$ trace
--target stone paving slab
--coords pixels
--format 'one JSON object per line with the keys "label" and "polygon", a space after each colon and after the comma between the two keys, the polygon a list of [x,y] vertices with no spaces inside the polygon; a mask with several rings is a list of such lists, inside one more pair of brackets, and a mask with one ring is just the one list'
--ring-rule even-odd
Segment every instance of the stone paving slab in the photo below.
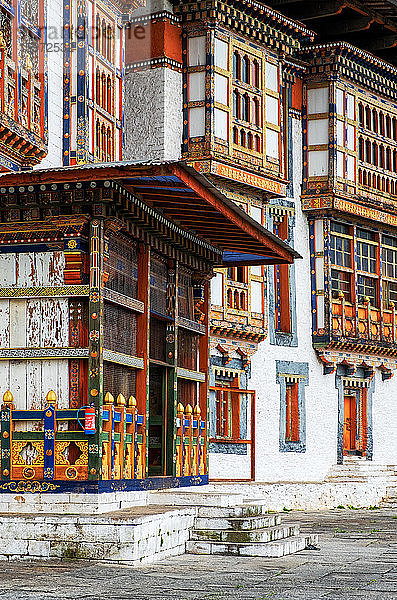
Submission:
{"label": "stone paving slab", "polygon": [[185,555],[167,559],[154,565],[139,567],[87,561],[0,562],[0,600],[262,600],[397,600],[397,510],[363,510],[339,509],[330,511],[305,512],[295,511],[288,515],[288,521],[300,523],[303,532],[319,533],[319,550],[306,550],[293,555],[275,559],[238,557]]}

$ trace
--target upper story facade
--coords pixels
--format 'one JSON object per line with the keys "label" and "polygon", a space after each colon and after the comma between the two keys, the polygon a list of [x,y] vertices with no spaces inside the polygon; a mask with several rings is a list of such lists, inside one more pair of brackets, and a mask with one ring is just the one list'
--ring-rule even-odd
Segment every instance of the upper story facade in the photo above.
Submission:
{"label": "upper story facade", "polygon": [[0,171],[18,170],[38,164],[47,153],[47,85],[45,39],[46,34],[45,25],[44,0],[3,0],[0,7]]}
{"label": "upper story facade", "polygon": [[[312,34],[307,28],[262,5],[212,1],[199,7],[189,2],[176,3],[165,10],[139,16],[134,13],[126,45],[126,105],[129,117],[126,123],[126,157],[131,158],[184,158],[197,171],[209,178],[224,195],[237,204],[255,220],[288,243],[293,243],[293,201],[284,199],[292,194],[292,116],[301,116],[303,62],[294,58],[304,41],[310,41]],[[224,356],[230,342],[238,354],[250,355],[267,335],[269,326],[267,315],[266,292],[267,267],[231,266],[227,269],[220,269],[212,284],[211,330],[215,347],[221,346]],[[289,302],[284,296],[289,296],[289,265],[274,269],[274,303],[270,327],[293,337],[293,326]],[[139,45],[136,40],[138,29],[143,40]],[[162,94],[152,93],[150,89],[161,90]],[[144,92],[145,107],[139,95]]]}
{"label": "upper story facade", "polygon": [[303,26],[285,18],[281,14],[254,3],[233,5],[227,2],[215,2],[198,13],[188,2],[178,6],[176,11],[181,17],[183,25],[182,41],[183,53],[183,135],[182,156],[194,160],[194,166],[199,170],[237,185],[246,186],[265,198],[286,196],[288,175],[287,168],[288,109],[300,101],[301,82],[296,80],[295,74],[299,71],[299,64],[291,58],[299,49],[303,40],[310,39],[312,33]]}
{"label": "upper story facade", "polygon": [[302,197],[303,207],[309,217],[311,252],[313,336],[313,343],[320,351],[328,348],[373,353],[383,356],[396,355],[395,302],[397,298],[397,220],[395,214],[397,195],[397,69],[367,53],[344,43],[311,47],[305,53],[311,63],[305,80],[304,99],[304,167]]}

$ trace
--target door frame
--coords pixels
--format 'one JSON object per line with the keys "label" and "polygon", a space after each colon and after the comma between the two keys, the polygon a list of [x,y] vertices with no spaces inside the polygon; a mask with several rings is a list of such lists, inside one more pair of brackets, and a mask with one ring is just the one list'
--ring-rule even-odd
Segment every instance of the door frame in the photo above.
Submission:
{"label": "door frame", "polygon": [[338,391],[338,415],[337,438],[337,464],[343,464],[344,456],[343,450],[344,414],[344,399],[345,395],[349,395],[352,391],[365,388],[366,394],[366,410],[367,436],[366,453],[363,459],[368,460],[373,460],[373,438],[372,415],[372,407],[373,395],[375,388],[375,376],[369,377],[359,376],[364,369],[357,368],[358,377],[346,377],[344,371],[340,372],[338,368],[335,378],[335,386]]}

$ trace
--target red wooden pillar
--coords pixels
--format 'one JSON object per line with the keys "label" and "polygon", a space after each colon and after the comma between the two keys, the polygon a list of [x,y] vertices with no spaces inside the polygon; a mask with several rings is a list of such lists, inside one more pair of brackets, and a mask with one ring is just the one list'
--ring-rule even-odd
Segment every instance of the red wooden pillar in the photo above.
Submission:
{"label": "red wooden pillar", "polygon": [[138,250],[138,299],[144,303],[144,313],[138,315],[137,320],[137,355],[143,358],[144,368],[137,371],[136,384],[136,395],[138,414],[142,414],[144,418],[144,422],[142,428],[144,435],[141,458],[143,465],[143,477],[146,477],[148,466],[148,459],[147,444],[149,419],[148,418],[149,380],[149,339],[150,317],[150,250],[148,246],[140,244]]}

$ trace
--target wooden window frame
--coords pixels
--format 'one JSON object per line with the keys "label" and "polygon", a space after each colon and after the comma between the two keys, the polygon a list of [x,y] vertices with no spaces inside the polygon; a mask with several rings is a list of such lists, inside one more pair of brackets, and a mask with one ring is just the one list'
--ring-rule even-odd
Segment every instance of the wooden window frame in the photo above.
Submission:
{"label": "wooden window frame", "polygon": [[292,382],[286,382],[285,401],[285,442],[300,442],[300,426],[299,403],[299,381],[294,381]]}
{"label": "wooden window frame", "polygon": [[[285,333],[292,334],[291,309],[290,286],[290,266],[287,264],[274,265],[274,292],[275,298],[274,307],[275,329],[276,333]],[[286,242],[288,239],[288,215],[283,215],[281,222],[275,222],[273,226],[273,233]]]}

